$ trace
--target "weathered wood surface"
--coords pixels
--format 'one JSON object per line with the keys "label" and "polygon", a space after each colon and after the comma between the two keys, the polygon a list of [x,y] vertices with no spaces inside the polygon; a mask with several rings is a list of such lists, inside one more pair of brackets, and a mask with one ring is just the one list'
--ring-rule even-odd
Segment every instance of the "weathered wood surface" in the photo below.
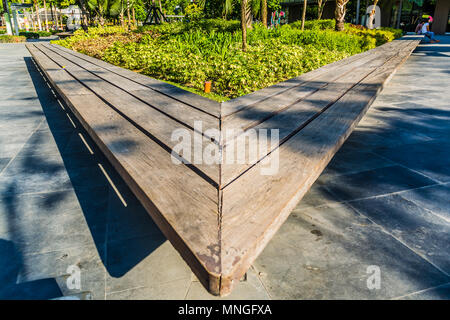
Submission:
{"label": "weathered wood surface", "polygon": [[[416,46],[418,41],[398,40],[323,67],[298,77],[233,100],[220,104],[159,81],[53,44],[26,44],[29,50],[42,71],[155,221],[209,291],[214,294],[224,295],[229,293],[289,214],[292,209],[308,190],[357,124],[383,86]],[[194,135],[194,121],[201,121],[203,128],[219,130],[219,137],[196,131],[202,149],[213,144],[215,151],[221,151],[218,163],[209,164],[187,161],[183,164],[172,163],[171,153],[177,142],[171,139],[174,130],[183,129]],[[224,160],[231,154],[235,142],[253,130],[250,129],[279,129],[279,141],[271,144],[257,158],[241,163],[228,163]],[[261,170],[268,162],[278,160],[278,170],[270,175],[262,175]],[[260,143],[258,136],[249,135],[243,145],[245,150]],[[226,135],[226,130],[241,130],[239,134]],[[193,144],[191,154],[195,152]]]}

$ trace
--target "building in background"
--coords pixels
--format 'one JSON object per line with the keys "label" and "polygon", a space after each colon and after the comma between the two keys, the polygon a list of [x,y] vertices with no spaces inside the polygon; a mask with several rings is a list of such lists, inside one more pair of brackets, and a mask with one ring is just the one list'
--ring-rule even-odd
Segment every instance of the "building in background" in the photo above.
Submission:
{"label": "building in background", "polygon": [[[450,0],[379,0],[377,5],[381,8],[381,27],[389,27],[400,28],[406,31],[414,31],[416,26],[422,15],[431,15],[434,19],[431,30],[438,34],[442,34],[446,32],[450,32]],[[347,6],[346,22],[364,24],[366,17],[366,8],[373,4],[373,0],[350,0]],[[303,7],[303,0],[281,0],[282,10],[286,12],[287,16],[288,22],[293,22],[301,19]],[[334,19],[335,0],[328,0],[325,5],[323,10],[322,19]],[[317,18],[317,0],[307,0],[307,20],[313,19]],[[358,2],[359,4],[359,15],[357,14]]]}

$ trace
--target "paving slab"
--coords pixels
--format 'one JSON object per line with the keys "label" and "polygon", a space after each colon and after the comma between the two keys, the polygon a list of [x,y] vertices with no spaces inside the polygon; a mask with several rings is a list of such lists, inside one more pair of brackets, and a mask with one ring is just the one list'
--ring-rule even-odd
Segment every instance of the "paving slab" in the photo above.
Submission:
{"label": "paving slab", "polygon": [[448,222],[450,222],[450,184],[444,184],[416,190],[412,190],[401,193],[402,197],[428,210],[432,213],[438,216]]}
{"label": "paving slab", "polygon": [[407,190],[436,184],[436,182],[426,177],[416,173],[402,166],[394,165],[361,172],[337,176],[339,177],[327,177],[324,183],[326,189],[343,201],[353,200],[363,198],[371,197]]}
{"label": "paving slab", "polygon": [[450,223],[429,211],[406,199],[400,194],[386,196],[356,201],[352,201],[349,205],[378,225],[383,227],[389,233],[406,245],[412,250],[428,261],[432,263],[444,273],[450,275]]}
{"label": "paving slab", "polygon": [[419,292],[397,298],[400,300],[448,300],[450,296],[450,284],[445,284],[447,285],[438,286],[438,287],[425,290]]}
{"label": "paving slab", "polygon": [[[441,37],[441,45],[420,45],[379,96],[360,124],[260,256],[228,299],[450,299],[449,284],[449,208],[448,159],[450,80],[450,58],[445,46],[450,45],[450,37]],[[74,127],[66,112],[34,66],[25,47],[20,45],[0,45],[0,124],[0,258],[0,298],[47,299],[66,297],[91,297],[95,299],[216,299],[203,288],[182,259],[161,233],[134,196],[78,124]],[[81,267],[81,289],[69,289],[67,285],[68,267],[74,265]],[[381,278],[380,289],[368,289],[369,266],[379,267]],[[86,147],[79,134],[83,135],[90,148]]]}
{"label": "paving slab", "polygon": [[405,166],[423,174],[437,181],[444,182],[450,181],[450,156],[449,158],[450,143],[447,135],[447,139],[434,139],[433,141],[418,143],[402,146],[398,146],[394,148],[386,147],[378,148],[374,150],[375,153]]}
{"label": "paving slab", "polygon": [[[384,299],[393,298],[409,292],[420,290],[446,282],[448,277],[394,238],[380,227],[358,213],[348,205],[340,204],[305,209],[300,213],[293,213],[258,258],[255,264],[256,269],[263,274],[261,278],[271,297],[277,299]],[[371,273],[367,271],[370,266],[378,266],[381,276],[380,289],[370,289],[367,284]]]}

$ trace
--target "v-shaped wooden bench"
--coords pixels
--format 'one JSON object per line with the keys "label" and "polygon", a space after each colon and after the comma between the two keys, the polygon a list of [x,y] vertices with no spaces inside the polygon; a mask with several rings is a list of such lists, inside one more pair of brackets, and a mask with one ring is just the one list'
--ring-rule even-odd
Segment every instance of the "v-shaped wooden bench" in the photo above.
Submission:
{"label": "v-shaped wooden bench", "polygon": [[[419,41],[404,38],[334,63],[295,78],[224,103],[218,103],[168,84],[56,45],[40,43],[26,45],[44,74],[138,198],[162,231],[180,253],[200,280],[212,294],[224,295],[229,293],[314,182],[355,127],[386,82],[416,47]],[[180,164],[173,161],[172,153],[177,144],[172,135],[179,128],[199,137],[199,144],[205,148],[212,145],[219,156],[212,164],[190,159],[183,153],[176,156],[184,162]],[[260,136],[248,134],[252,129],[278,129],[279,139],[271,142],[267,150],[244,162],[224,161],[240,149],[232,148],[239,139],[247,150],[261,143]],[[276,170],[270,174],[261,174],[268,163],[278,163]],[[201,121],[203,131],[196,128],[195,121]],[[218,135],[211,134],[205,129],[217,129]],[[226,135],[233,128],[235,133]],[[197,150],[192,146],[192,155]]]}

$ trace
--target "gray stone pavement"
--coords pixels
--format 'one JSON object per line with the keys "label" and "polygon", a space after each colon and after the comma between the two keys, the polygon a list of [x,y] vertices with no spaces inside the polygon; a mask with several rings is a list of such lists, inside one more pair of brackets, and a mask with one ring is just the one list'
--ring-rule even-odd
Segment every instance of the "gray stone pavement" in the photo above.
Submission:
{"label": "gray stone pavement", "polygon": [[[441,37],[441,44],[421,45],[397,73],[321,176],[262,253],[228,299],[450,299],[450,293],[450,105],[450,37]],[[1,44],[0,52],[0,298],[54,298],[71,295],[99,299],[218,299],[207,293],[178,254],[160,232],[141,206],[78,124],[57,100],[37,70],[22,44]],[[72,265],[80,267],[81,289],[68,289],[66,282]],[[367,287],[369,265],[378,267],[381,275],[380,289],[371,289]]]}

